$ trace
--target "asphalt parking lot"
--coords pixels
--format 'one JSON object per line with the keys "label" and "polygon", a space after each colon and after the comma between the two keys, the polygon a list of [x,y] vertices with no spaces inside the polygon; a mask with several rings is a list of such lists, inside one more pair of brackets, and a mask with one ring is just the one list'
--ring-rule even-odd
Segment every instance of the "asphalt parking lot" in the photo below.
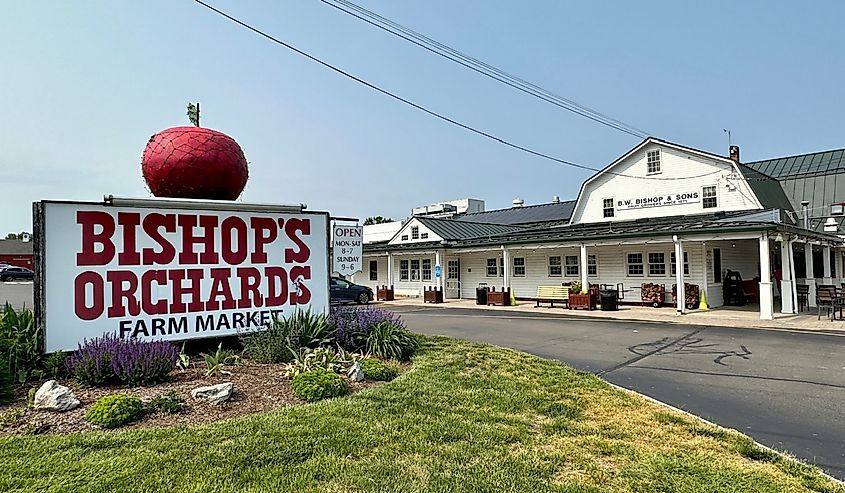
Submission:
{"label": "asphalt parking lot", "polygon": [[33,282],[0,282],[0,304],[4,305],[7,303],[11,304],[14,308],[19,309],[25,306],[31,308],[33,303]]}

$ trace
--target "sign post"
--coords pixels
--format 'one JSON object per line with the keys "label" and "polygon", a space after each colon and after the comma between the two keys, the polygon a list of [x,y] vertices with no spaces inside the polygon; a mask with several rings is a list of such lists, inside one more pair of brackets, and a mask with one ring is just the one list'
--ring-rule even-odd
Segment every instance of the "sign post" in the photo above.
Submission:
{"label": "sign post", "polygon": [[334,271],[344,276],[350,276],[355,273],[363,270],[363,227],[359,226],[345,226],[336,224],[333,229],[333,245],[332,254]]}

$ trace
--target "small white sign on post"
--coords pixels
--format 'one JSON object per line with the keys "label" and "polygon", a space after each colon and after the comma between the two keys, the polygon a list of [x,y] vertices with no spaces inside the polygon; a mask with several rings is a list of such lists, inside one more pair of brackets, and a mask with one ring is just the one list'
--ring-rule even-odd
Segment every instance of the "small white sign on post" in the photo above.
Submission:
{"label": "small white sign on post", "polygon": [[363,227],[359,226],[351,226],[335,225],[333,231],[333,270],[342,275],[347,276],[362,271],[363,267],[362,255],[363,233]]}

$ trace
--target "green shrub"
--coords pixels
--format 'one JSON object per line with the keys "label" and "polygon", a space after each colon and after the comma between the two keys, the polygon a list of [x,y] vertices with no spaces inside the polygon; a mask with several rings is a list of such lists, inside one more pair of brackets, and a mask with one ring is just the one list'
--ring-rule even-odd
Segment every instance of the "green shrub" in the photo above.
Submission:
{"label": "green shrub", "polygon": [[367,353],[382,359],[386,359],[409,360],[416,350],[418,345],[418,341],[416,337],[406,329],[386,321],[382,321],[373,326],[366,338],[365,348]]}
{"label": "green shrub", "polygon": [[11,373],[8,369],[8,362],[4,359],[0,358],[0,403],[8,401],[13,396],[12,387],[13,382]]}
{"label": "green shrub", "polygon": [[228,373],[223,370],[223,366],[236,365],[240,363],[240,357],[233,351],[222,348],[222,341],[214,354],[202,353],[199,355],[203,357],[206,368],[206,376],[217,375]]}
{"label": "green shrub", "polygon": [[61,379],[69,375],[66,366],[66,361],[69,355],[67,352],[59,351],[49,355],[44,359],[43,364],[44,372],[46,376],[52,379]]}
{"label": "green shrub", "polygon": [[348,394],[348,388],[346,382],[342,377],[335,373],[327,370],[319,369],[298,374],[292,381],[292,389],[295,395],[300,399],[307,402],[313,402],[323,399],[342,396]]}
{"label": "green shrub", "polygon": [[99,399],[94,403],[85,416],[89,422],[104,428],[115,428],[137,420],[142,417],[144,412],[143,405],[140,398],[124,394],[113,394]]}
{"label": "green shrub", "polygon": [[7,302],[0,316],[0,359],[4,359],[6,363],[1,370],[0,380],[5,380],[20,384],[41,378],[43,374],[39,367],[41,353],[39,349],[40,331],[35,323],[32,311],[27,309],[16,310]]}
{"label": "green shrub", "polygon": [[324,314],[316,314],[309,311],[296,310],[286,318],[277,320],[267,327],[263,329],[242,334],[240,339],[244,349],[244,355],[255,362],[262,363],[286,363],[292,361],[298,350],[302,348],[314,348],[333,345],[335,335],[335,327]]}
{"label": "green shrub", "polygon": [[145,406],[145,412],[150,413],[159,412],[173,414],[180,412],[184,409],[185,401],[177,392],[172,390],[165,394],[159,395],[150,400]]}
{"label": "green shrub", "polygon": [[388,381],[392,380],[398,376],[398,366],[394,363],[390,363],[374,358],[364,358],[361,362],[363,372],[366,379],[378,381]]}

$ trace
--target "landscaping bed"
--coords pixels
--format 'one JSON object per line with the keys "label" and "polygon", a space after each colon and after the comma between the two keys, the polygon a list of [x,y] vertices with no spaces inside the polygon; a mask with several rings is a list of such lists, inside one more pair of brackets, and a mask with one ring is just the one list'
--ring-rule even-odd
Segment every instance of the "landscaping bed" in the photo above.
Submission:
{"label": "landscaping bed", "polygon": [[[177,413],[156,412],[147,414],[140,420],[127,424],[123,428],[151,428],[202,424],[245,415],[268,411],[302,403],[291,391],[291,381],[283,376],[285,364],[260,364],[244,361],[227,369],[232,375],[206,376],[205,368],[193,367],[183,371],[177,370],[172,373],[169,380],[151,387],[108,387],[104,388],[84,387],[72,380],[65,380],[58,382],[70,388],[81,403],[79,407],[65,412],[34,409],[27,405],[27,395],[19,395],[17,399],[0,407],[0,434],[47,434],[97,430],[101,428],[85,420],[86,413],[92,404],[101,397],[118,393],[136,396],[146,403],[154,397],[164,395],[172,391],[185,399],[184,409]],[[233,394],[229,400],[221,404],[214,404],[190,398],[191,390],[198,387],[217,384],[231,381],[234,385]],[[349,391],[353,393],[383,383],[372,381],[353,382],[348,381]]]}
{"label": "landscaping bed", "polygon": [[414,357],[410,370],[391,382],[349,396],[196,426],[40,436],[0,436],[0,491],[132,491],[155,492],[259,491],[340,492],[355,491],[674,492],[845,492],[845,487],[822,475],[819,470],[760,447],[739,432],[717,428],[611,386],[591,374],[576,371],[560,363],[492,346],[439,338],[426,340]]}

